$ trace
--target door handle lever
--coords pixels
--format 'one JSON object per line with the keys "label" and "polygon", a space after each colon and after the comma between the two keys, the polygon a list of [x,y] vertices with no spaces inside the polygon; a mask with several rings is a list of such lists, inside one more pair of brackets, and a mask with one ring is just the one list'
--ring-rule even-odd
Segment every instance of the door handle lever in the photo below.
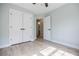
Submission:
{"label": "door handle lever", "polygon": [[50,30],[52,29],[47,29]]}
{"label": "door handle lever", "polygon": [[20,30],[25,30],[25,28],[21,28]]}

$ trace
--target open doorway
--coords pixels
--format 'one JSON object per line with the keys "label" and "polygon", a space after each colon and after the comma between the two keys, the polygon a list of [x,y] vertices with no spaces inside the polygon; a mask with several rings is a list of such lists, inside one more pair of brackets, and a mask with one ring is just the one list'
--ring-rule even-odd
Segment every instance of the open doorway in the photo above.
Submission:
{"label": "open doorway", "polygon": [[42,18],[38,19],[37,17],[36,22],[36,37],[38,41],[39,39],[42,40],[43,38],[43,19]]}

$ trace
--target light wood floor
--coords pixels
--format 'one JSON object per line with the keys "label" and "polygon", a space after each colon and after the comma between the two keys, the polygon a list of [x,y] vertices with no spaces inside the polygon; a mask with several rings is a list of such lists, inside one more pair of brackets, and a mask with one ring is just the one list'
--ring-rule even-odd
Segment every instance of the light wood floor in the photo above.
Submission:
{"label": "light wood floor", "polygon": [[37,40],[32,42],[27,42],[15,45],[5,48],[0,49],[0,56],[78,56],[79,54],[79,50],[77,49],[70,48],[56,43],[48,42],[50,41],[41,40]]}

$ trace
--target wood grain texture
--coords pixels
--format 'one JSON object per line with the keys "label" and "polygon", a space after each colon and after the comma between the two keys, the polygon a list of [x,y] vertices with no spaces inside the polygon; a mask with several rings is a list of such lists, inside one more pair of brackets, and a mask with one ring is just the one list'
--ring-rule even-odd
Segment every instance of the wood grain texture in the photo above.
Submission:
{"label": "wood grain texture", "polygon": [[[0,49],[0,56],[44,56],[44,52],[43,54],[41,53],[40,52],[44,50],[46,50],[45,53],[48,51],[46,49],[49,47],[56,48],[56,50],[50,53],[48,56],[52,56],[50,55],[54,56],[52,55],[54,54],[59,50],[60,50],[73,54],[74,56],[78,56],[79,54],[79,50],[77,49],[67,47],[56,43],[48,42],[50,41],[40,40],[41,39],[31,42],[27,42],[15,45],[10,46],[10,47]],[[50,50],[50,49],[49,48],[49,50]],[[64,55],[63,54],[63,56],[64,56]],[[69,56],[69,55],[68,54],[68,56]]]}

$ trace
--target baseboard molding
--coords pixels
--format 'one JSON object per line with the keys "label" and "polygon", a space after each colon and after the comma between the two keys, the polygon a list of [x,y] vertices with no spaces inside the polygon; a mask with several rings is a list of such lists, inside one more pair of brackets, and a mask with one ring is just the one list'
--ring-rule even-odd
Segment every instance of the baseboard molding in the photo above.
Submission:
{"label": "baseboard molding", "polygon": [[66,46],[70,47],[71,48],[79,49],[79,47],[75,45],[70,44],[57,41],[53,40],[52,42],[58,43],[63,45]]}
{"label": "baseboard molding", "polygon": [[6,44],[8,45],[4,45],[0,46],[0,48],[5,48],[11,46],[11,44]]}
{"label": "baseboard molding", "polygon": [[[70,44],[57,41],[53,40],[52,42],[58,43],[69,47],[79,49],[79,47],[75,45]],[[11,46],[11,44],[6,44],[8,45],[4,45],[0,46],[0,48],[5,48]],[[34,41],[34,40],[33,39],[33,41]]]}

